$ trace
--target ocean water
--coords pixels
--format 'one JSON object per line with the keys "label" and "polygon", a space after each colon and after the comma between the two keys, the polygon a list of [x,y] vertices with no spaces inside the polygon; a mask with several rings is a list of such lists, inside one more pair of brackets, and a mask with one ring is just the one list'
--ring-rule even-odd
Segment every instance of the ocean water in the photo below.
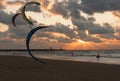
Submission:
{"label": "ocean water", "polygon": [[[32,53],[35,57],[40,58],[52,59],[59,60],[64,60],[79,61],[91,62],[98,63],[113,64],[119,64],[120,66],[120,51],[118,50],[109,50],[105,51],[32,51]],[[20,56],[26,56],[31,58],[27,51],[0,51],[0,55],[5,55]],[[98,60],[96,59],[96,55],[100,54],[98,55],[100,55],[100,59]]]}

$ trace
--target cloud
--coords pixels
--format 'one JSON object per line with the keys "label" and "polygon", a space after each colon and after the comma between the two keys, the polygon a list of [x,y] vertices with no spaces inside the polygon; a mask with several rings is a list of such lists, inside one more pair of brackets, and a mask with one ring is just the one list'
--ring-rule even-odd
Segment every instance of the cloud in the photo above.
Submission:
{"label": "cloud", "polygon": [[[41,7],[40,9],[41,5],[31,4],[30,5],[26,5],[25,11],[29,11],[36,12],[41,12]],[[22,11],[22,9],[24,5],[20,8],[19,12],[21,9]]]}
{"label": "cloud", "polygon": [[[1,17],[0,22],[5,24],[10,25],[12,24],[13,26],[12,21],[13,16],[17,13],[8,13],[2,10],[0,10],[0,19]],[[15,20],[15,24],[19,27],[21,25],[28,25],[27,21],[26,23],[25,21],[21,15],[20,15],[18,16],[17,16]],[[36,22],[33,18],[29,17],[30,20],[34,22]],[[29,14],[28,12],[27,14]]]}
{"label": "cloud", "polygon": [[2,39],[4,40],[0,40],[0,46],[1,44],[0,49],[25,49],[26,48],[25,43],[20,41],[19,43],[19,41],[15,42],[14,40],[10,39]]}
{"label": "cloud", "polygon": [[100,1],[94,0],[81,0],[81,2],[80,4],[79,2],[80,0],[66,0],[68,1],[58,2],[56,1],[51,9],[51,10],[53,13],[62,15],[62,16],[67,18],[72,16],[72,17],[76,18],[80,18],[80,12],[81,10],[86,13],[90,15],[94,14],[95,13],[102,13],[106,11],[119,11],[120,7],[119,2],[120,4],[120,0],[98,0]]}
{"label": "cloud", "polygon": [[103,26],[102,26],[98,24],[95,24],[94,21],[89,20],[91,19],[86,19],[83,17],[80,19],[76,19],[72,18],[72,21],[75,26],[77,26],[77,27],[79,31],[84,30],[88,30],[89,34],[103,34],[114,33],[114,28],[110,25],[106,23],[105,22]]}
{"label": "cloud", "polygon": [[2,10],[0,10],[0,22],[3,23],[10,24],[11,22],[11,20],[10,20],[13,15],[14,14],[9,14],[5,12]]}
{"label": "cloud", "polygon": [[78,35],[80,40],[82,40],[86,42],[91,42],[98,43],[103,42],[100,38],[94,37],[91,35],[87,35],[85,31],[86,30],[81,30],[83,31],[78,31]]}
{"label": "cloud", "polygon": [[27,35],[30,30],[30,27],[27,25],[20,25],[20,27],[18,28],[16,28],[11,25],[8,26],[10,26],[9,33],[9,37],[15,39],[25,39]]}
{"label": "cloud", "polygon": [[69,0],[68,1],[58,2],[56,1],[55,3],[50,10],[51,12],[55,14],[59,14],[66,18],[72,17],[76,18],[80,18],[80,12],[79,7],[80,7],[78,2],[80,1],[78,0],[73,0],[75,1]]}
{"label": "cloud", "polygon": [[[114,29],[108,24],[104,24],[104,26],[98,25],[100,24],[96,24],[92,23],[96,20],[92,17],[91,17],[87,19],[80,15],[79,8],[78,0],[75,1],[69,0],[68,3],[64,2],[65,3],[60,2],[56,2],[58,3],[53,5],[54,6],[56,6],[52,8],[55,9],[57,13],[62,14],[64,16],[68,16],[68,13],[70,13],[69,15],[71,16],[71,20],[73,24],[77,27],[80,39],[86,41],[96,41],[94,42],[100,41],[100,40],[91,36],[88,37],[86,33],[85,34],[85,30],[88,30],[89,34],[105,34],[114,33]],[[69,40],[75,38],[79,38],[76,36],[78,36],[74,31],[76,30],[74,29],[70,29],[69,26],[66,26],[62,24],[58,23],[55,25],[53,25],[49,28],[51,29],[45,30],[41,30],[41,31],[38,36],[43,37],[49,37],[50,39],[50,35],[45,33],[45,31],[50,32],[56,32],[61,34],[65,34],[65,35],[70,38],[66,38],[62,40],[64,41]],[[1,21],[1,22],[5,23],[10,24],[10,31],[12,31],[11,34],[10,38],[24,38],[27,33],[28,32],[24,30],[26,29],[19,29],[19,31],[18,31],[12,27],[11,22],[11,20],[7,20],[3,18]],[[21,16],[19,16],[16,20],[16,24],[21,28],[25,27],[24,26],[29,28],[27,24],[25,24],[25,23]],[[11,19],[13,15],[13,13],[9,14],[8,14],[4,12],[0,12],[5,16],[7,17],[5,18]],[[61,39],[59,36],[58,40],[63,41],[61,40],[62,36]],[[51,39],[53,39],[55,38],[51,36]],[[64,11],[67,11],[63,13],[62,11],[66,10]],[[2,16],[1,17],[2,19]]]}
{"label": "cloud", "polygon": [[102,34],[98,36],[101,38],[106,39],[115,39],[116,38],[114,34]]}
{"label": "cloud", "polygon": [[87,20],[83,17],[82,17],[79,19],[72,18],[71,20],[74,25],[77,26],[77,27],[79,31],[84,30],[88,29],[87,28],[87,24],[88,26]]}
{"label": "cloud", "polygon": [[112,11],[113,15],[119,18],[120,18],[120,11],[113,11],[113,13]]}
{"label": "cloud", "polygon": [[[91,27],[88,27],[88,32],[91,34],[107,34],[114,33],[114,31],[113,27],[108,24],[103,24],[105,25],[101,26],[98,24],[94,24],[90,23],[89,26]],[[90,26],[90,24],[91,24],[91,25]]]}
{"label": "cloud", "polygon": [[69,16],[67,7],[66,6],[66,5],[61,2],[54,4],[50,10],[51,12],[55,14],[60,14],[64,16],[62,17],[68,17]]}
{"label": "cloud", "polygon": [[[95,19],[92,17],[87,19],[82,16],[79,18],[81,19],[71,18],[72,22],[77,28],[78,35],[80,40],[82,40],[88,42],[93,42],[98,43],[103,42],[105,41],[102,41],[100,37],[94,37],[94,35],[99,35],[104,38],[106,37],[107,40],[108,38],[109,37],[105,36],[107,35],[111,36],[109,38],[111,38],[113,37],[108,34],[113,34],[114,36],[115,32],[115,31],[113,27],[107,23],[102,24],[104,25],[96,24],[94,23]],[[86,29],[88,32],[89,33],[86,33]]]}
{"label": "cloud", "polygon": [[100,12],[101,13],[107,11],[119,10],[120,8],[120,4],[119,6],[120,0],[81,0],[82,3],[80,5],[80,9],[83,11],[88,14],[92,14],[96,12]]}
{"label": "cloud", "polygon": [[49,0],[34,0],[41,3],[43,8],[47,9],[51,3],[51,1]]}
{"label": "cloud", "polygon": [[0,0],[0,8],[4,8],[6,5],[6,0]]}
{"label": "cloud", "polygon": [[56,39],[58,40],[56,41],[63,43],[71,43],[75,40],[73,40],[69,38],[60,37]]}
{"label": "cloud", "polygon": [[101,43],[102,42],[99,38],[91,37],[93,36],[88,36],[85,38],[81,40],[88,42]]}
{"label": "cloud", "polygon": [[[49,26],[48,28],[42,30],[38,33],[38,36],[40,36],[40,37],[46,37],[50,39],[54,39],[57,40],[58,42],[64,42],[64,43],[68,43],[74,41],[73,39],[77,37],[76,33],[73,32],[75,31],[74,29],[70,29],[69,26],[65,26],[65,25],[58,23],[56,25],[51,25],[51,26]],[[62,34],[62,35],[65,35],[65,37],[62,36],[55,36],[52,33],[56,33],[60,35]],[[49,32],[49,33],[48,32]],[[51,33],[51,34],[50,34]]]}
{"label": "cloud", "polygon": [[17,1],[7,1],[7,5],[21,5],[26,3],[23,1],[17,0],[19,1],[15,0]]}
{"label": "cloud", "polygon": [[50,28],[54,30],[53,31],[64,34],[71,38],[76,38],[76,34],[74,33],[74,29],[70,29],[69,26],[66,26],[62,24],[58,23],[54,26],[51,26],[54,28]]}

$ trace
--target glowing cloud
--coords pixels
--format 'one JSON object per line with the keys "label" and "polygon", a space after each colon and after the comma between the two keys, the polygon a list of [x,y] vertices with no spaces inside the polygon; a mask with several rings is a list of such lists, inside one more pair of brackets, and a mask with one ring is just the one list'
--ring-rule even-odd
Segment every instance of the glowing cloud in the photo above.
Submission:
{"label": "glowing cloud", "polygon": [[4,32],[8,30],[8,26],[4,24],[0,23],[0,32]]}
{"label": "glowing cloud", "polygon": [[0,0],[0,7],[5,7],[6,5],[6,0]]}

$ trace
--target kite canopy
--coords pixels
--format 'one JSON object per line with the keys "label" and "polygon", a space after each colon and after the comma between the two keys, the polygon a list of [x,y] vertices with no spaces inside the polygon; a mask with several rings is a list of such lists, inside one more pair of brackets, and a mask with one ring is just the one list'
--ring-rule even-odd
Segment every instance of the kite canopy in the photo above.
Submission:
{"label": "kite canopy", "polygon": [[26,10],[27,5],[33,5],[31,4],[42,5],[40,3],[33,1],[31,2],[29,2],[24,5],[21,11],[22,13],[21,14],[24,20],[31,25],[33,25],[33,22],[29,19],[27,17],[25,13],[25,8]]}
{"label": "kite canopy", "polygon": [[12,19],[12,23],[16,28],[15,20],[17,16],[21,15],[21,13],[18,13],[14,15]]}
{"label": "kite canopy", "polygon": [[[30,40],[34,33],[39,30],[45,28],[47,28],[47,26],[41,26],[37,27],[33,29],[29,32],[27,36],[26,41],[27,50],[30,56],[32,56],[32,58],[35,60],[39,60],[33,55],[32,54],[30,50],[30,47],[29,46]],[[40,62],[42,62],[41,60]]]}

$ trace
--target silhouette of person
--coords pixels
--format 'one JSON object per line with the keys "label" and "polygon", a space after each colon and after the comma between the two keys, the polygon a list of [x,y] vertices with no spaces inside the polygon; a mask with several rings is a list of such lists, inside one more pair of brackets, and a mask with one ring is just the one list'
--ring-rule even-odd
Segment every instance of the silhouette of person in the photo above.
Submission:
{"label": "silhouette of person", "polygon": [[13,52],[13,55],[15,55],[15,52]]}
{"label": "silhouette of person", "polygon": [[72,54],[71,52],[72,56],[74,55],[73,51]]}
{"label": "silhouette of person", "polygon": [[74,56],[74,54],[75,53],[71,52],[71,55]]}
{"label": "silhouette of person", "polygon": [[100,57],[100,56],[99,53],[96,57],[98,61]]}

